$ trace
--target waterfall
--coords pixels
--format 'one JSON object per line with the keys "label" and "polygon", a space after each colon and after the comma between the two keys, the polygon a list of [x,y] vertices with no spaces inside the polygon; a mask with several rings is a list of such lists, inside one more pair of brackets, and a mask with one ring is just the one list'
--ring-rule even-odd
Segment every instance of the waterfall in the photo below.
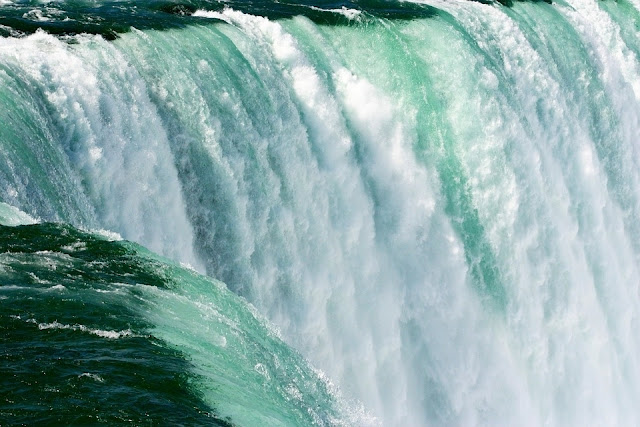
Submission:
{"label": "waterfall", "polygon": [[43,31],[0,39],[0,200],[44,221],[63,221],[85,229],[107,229],[217,279],[255,306],[280,332],[284,340],[330,378],[347,398],[361,403],[381,425],[633,425],[640,422],[635,396],[640,395],[640,294],[640,45],[636,23],[640,18],[638,1],[567,0],[553,3],[517,2],[512,7],[459,0],[427,0],[411,4],[407,17],[381,14],[375,3],[334,7],[297,5],[290,16],[272,6],[275,15],[232,4],[223,8],[202,3],[176,27],[138,26],[112,40],[89,34],[54,36]]}

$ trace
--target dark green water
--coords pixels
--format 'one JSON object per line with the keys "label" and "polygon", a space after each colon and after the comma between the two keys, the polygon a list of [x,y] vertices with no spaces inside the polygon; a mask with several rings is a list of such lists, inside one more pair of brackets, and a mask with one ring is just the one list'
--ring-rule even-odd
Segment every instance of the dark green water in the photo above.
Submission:
{"label": "dark green water", "polygon": [[178,351],[170,349],[166,343],[151,334],[149,324],[140,315],[140,306],[144,301],[135,289],[139,285],[167,287],[168,283],[148,265],[144,265],[134,251],[118,243],[103,240],[64,226],[43,224],[17,227],[0,226],[0,331],[0,369],[3,373],[1,383],[0,418],[3,423],[33,425],[45,422],[71,425],[132,423],[136,425],[181,424],[199,424],[228,425],[211,414],[212,410],[188,384],[193,381],[189,364]]}
{"label": "dark green water", "polygon": [[[233,417],[221,415],[217,407],[218,402],[229,415],[229,400],[234,404],[248,397],[260,401],[238,413],[242,425],[271,424],[325,424],[335,416],[332,399],[325,387],[295,354],[270,334],[247,310],[245,303],[218,285],[155,257],[135,245],[81,232],[69,226],[47,223],[12,227],[0,225],[0,425],[210,425],[227,426],[236,425]],[[179,298],[184,289],[199,280],[215,303],[211,308],[219,311],[219,319],[230,323],[236,314],[247,318],[242,325],[237,325],[228,340],[214,343],[223,350],[204,354],[215,367],[202,376],[197,362],[199,349],[192,350],[169,332],[158,331],[157,322],[152,322],[148,315],[151,310],[158,311],[155,294],[161,292],[170,300]],[[295,403],[287,402],[286,391],[265,389],[260,384],[263,375],[271,375],[292,387],[313,382],[315,390],[306,388]],[[299,366],[291,376],[268,362],[275,356],[280,356],[284,362]],[[202,316],[199,327],[210,329],[210,335],[225,334],[225,328],[214,328],[215,323]],[[175,303],[165,314],[171,313],[175,325],[187,321],[179,315],[180,303]],[[191,295],[201,304],[208,304],[206,298]]]}

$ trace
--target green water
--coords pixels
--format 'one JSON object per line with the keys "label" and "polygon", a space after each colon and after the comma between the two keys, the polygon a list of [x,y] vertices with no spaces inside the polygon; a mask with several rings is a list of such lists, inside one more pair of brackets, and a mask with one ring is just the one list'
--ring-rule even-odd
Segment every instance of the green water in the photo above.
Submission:
{"label": "green water", "polygon": [[107,240],[102,236],[85,233],[64,225],[37,224],[12,227],[0,226],[0,326],[2,333],[0,364],[3,375],[1,382],[0,420],[8,425],[49,423],[71,425],[103,424],[110,425],[326,425],[340,422],[328,385],[301,358],[284,344],[246,302],[229,292],[223,285],[167,262],[131,243]]}

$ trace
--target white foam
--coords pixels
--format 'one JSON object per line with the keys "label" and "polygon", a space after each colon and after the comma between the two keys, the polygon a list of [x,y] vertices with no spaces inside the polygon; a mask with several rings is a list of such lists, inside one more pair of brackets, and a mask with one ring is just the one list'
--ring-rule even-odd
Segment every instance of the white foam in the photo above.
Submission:
{"label": "white foam", "polygon": [[34,9],[22,15],[22,17],[25,19],[33,20],[37,21],[42,22],[50,21],[52,19],[50,17],[45,15],[43,11],[39,9]]}
{"label": "white foam", "polygon": [[363,13],[359,10],[347,8],[343,6],[339,9],[324,9],[314,6],[310,6],[311,9],[314,10],[339,14],[344,16],[350,20],[359,20]]}
{"label": "white foam", "polygon": [[200,9],[195,11],[192,15],[192,16],[197,17],[207,18],[220,20],[224,21],[231,24],[231,20],[227,17],[226,18],[225,14],[220,12],[203,10]]}
{"label": "white foam", "polygon": [[99,230],[90,230],[90,232],[94,233],[103,237],[107,240],[110,241],[123,241],[123,237],[118,233],[110,230],[101,229],[97,229]]}
{"label": "white foam", "polygon": [[83,373],[79,375],[78,378],[82,378],[84,377],[89,378],[93,380],[101,383],[105,381],[104,380],[100,375],[92,373]]}
{"label": "white foam", "polygon": [[62,324],[57,321],[49,323],[38,323],[38,329],[43,330],[54,329],[79,331],[89,333],[103,338],[112,339],[119,339],[125,337],[138,337],[141,335],[134,334],[130,329],[119,331],[108,330],[92,329],[80,324],[69,325],[67,324]]}
{"label": "white foam", "polygon": [[9,226],[28,225],[34,224],[40,221],[24,212],[13,206],[0,202],[0,224]]}
{"label": "white foam", "polygon": [[[79,251],[86,250],[87,246],[85,242],[78,241],[80,242],[75,242],[71,244],[67,245],[61,247],[62,250],[70,252],[74,252]],[[116,240],[118,239],[113,239]]]}

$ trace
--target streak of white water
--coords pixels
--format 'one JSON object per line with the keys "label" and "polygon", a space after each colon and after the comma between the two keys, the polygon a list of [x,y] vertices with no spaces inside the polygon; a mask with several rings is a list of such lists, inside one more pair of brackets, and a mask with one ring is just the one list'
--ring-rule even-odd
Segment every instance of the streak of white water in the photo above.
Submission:
{"label": "streak of white water", "polygon": [[[6,66],[13,67],[37,90],[42,90],[53,120],[60,125],[59,148],[66,154],[70,166],[77,175],[75,192],[88,197],[98,217],[97,221],[100,227],[116,230],[127,239],[142,242],[153,250],[198,268],[200,264],[193,251],[193,234],[185,212],[181,191],[166,134],[156,109],[150,101],[143,81],[112,45],[97,37],[78,38],[79,46],[67,44],[49,35],[40,32],[25,39],[4,39],[0,41],[0,61]],[[65,176],[56,176],[54,171],[45,171],[52,175],[38,178],[42,180],[62,180]],[[20,194],[21,202],[28,206],[29,194]],[[74,194],[59,194],[60,199],[78,197]]]}

